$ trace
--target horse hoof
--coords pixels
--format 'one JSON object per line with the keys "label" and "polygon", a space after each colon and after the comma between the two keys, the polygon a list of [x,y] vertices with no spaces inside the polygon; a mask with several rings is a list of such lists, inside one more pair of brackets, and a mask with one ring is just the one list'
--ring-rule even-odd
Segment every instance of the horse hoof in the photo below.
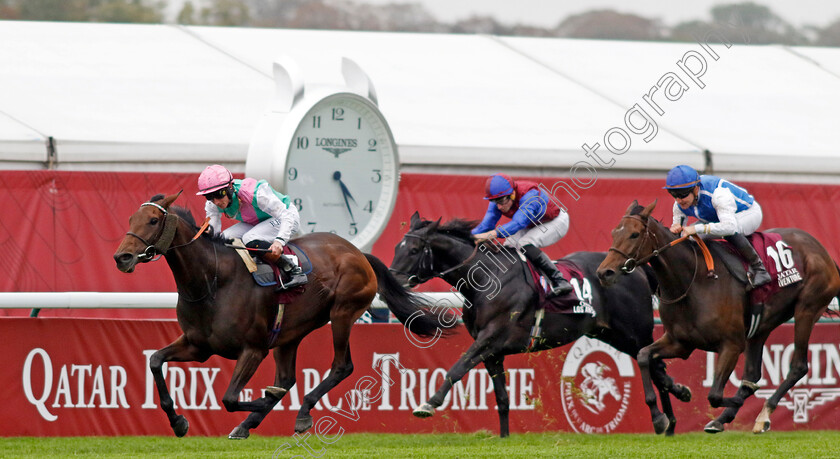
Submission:
{"label": "horse hoof", "polygon": [[690,402],[692,398],[692,394],[689,387],[678,384],[676,385],[679,389],[679,393],[675,394],[677,397],[677,399],[683,402]]}
{"label": "horse hoof", "polygon": [[306,431],[312,427],[313,423],[311,415],[306,417],[298,418],[295,424],[295,433],[302,433]]}
{"label": "horse hoof", "polygon": [[189,423],[183,415],[178,415],[173,423],[171,423],[171,426],[175,435],[178,437],[183,437],[187,432],[189,428]]}
{"label": "horse hoof", "polygon": [[235,428],[229,435],[228,438],[233,440],[237,440],[246,439],[249,437],[249,430],[244,428],[240,425]]}
{"label": "horse hoof", "polygon": [[280,399],[287,393],[287,389],[275,386],[267,386],[265,390],[267,394],[268,394],[275,398]]}
{"label": "horse hoof", "polygon": [[712,434],[723,432],[725,429],[723,424],[716,420],[712,420],[704,428],[704,432]]}
{"label": "horse hoof", "polygon": [[754,426],[753,431],[754,434],[758,434],[766,432],[770,430],[770,421],[765,421],[763,422],[756,422]]}
{"label": "horse hoof", "polygon": [[660,414],[653,422],[655,432],[657,435],[663,433],[667,430],[670,425],[670,422],[665,414]]}
{"label": "horse hoof", "polygon": [[413,411],[413,416],[420,418],[426,418],[430,417],[434,415],[434,407],[427,403],[424,403]]}

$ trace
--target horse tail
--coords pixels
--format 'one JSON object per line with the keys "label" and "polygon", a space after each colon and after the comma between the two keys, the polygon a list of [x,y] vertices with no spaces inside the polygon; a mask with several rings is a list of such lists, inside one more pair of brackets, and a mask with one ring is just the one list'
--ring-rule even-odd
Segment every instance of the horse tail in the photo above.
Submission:
{"label": "horse tail", "polygon": [[420,296],[408,290],[396,279],[383,262],[373,255],[369,254],[364,254],[374,271],[378,282],[378,292],[391,312],[413,333],[419,336],[428,337],[438,334],[446,335],[450,329],[454,327],[457,321],[442,321],[433,313],[429,309],[430,303]]}

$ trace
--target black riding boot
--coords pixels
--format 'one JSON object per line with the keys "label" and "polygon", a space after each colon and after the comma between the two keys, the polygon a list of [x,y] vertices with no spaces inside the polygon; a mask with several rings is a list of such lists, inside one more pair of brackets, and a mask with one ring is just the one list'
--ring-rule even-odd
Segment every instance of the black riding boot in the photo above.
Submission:
{"label": "black riding boot", "polygon": [[752,274],[751,282],[754,288],[764,285],[772,280],[755,250],[748,240],[743,234],[738,233],[724,238],[731,243],[748,262],[750,266],[750,270]]}
{"label": "black riding boot", "polygon": [[283,278],[283,287],[286,289],[291,289],[307,283],[308,281],[307,277],[303,272],[300,266],[294,263],[286,256],[280,256],[277,264],[288,276],[288,282]]}
{"label": "black riding boot", "polygon": [[[281,277],[282,285],[277,286],[277,290],[290,289],[307,283],[308,279],[299,266],[291,262],[288,257],[282,255],[278,257],[270,252],[261,252],[260,258],[267,263],[275,264],[280,268],[282,273]],[[272,245],[268,241],[256,240],[248,243],[246,247],[250,248],[267,249]]]}
{"label": "black riding boot", "polygon": [[563,276],[556,266],[544,252],[534,245],[528,244],[523,247],[526,258],[538,269],[548,276],[551,283],[551,290],[548,295],[549,298],[563,295],[572,291],[573,287]]}

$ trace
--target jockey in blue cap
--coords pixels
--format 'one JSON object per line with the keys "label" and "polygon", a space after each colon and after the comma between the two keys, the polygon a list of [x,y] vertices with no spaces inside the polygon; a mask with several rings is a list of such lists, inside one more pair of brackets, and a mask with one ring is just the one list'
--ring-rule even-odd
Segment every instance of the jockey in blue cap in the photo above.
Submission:
{"label": "jockey in blue cap", "polygon": [[[569,216],[564,210],[560,209],[536,183],[527,181],[515,181],[505,174],[496,174],[486,179],[484,200],[490,200],[484,219],[471,232],[478,243],[495,238],[505,238],[504,246],[521,248],[525,255],[532,264],[548,276],[552,285],[549,297],[559,296],[570,292],[574,289],[546,254],[539,249],[559,241],[567,233],[569,225]],[[512,219],[503,225],[495,227],[502,215]]]}
{"label": "jockey in blue cap", "polygon": [[[699,175],[695,169],[686,165],[679,165],[670,170],[667,176],[665,189],[674,197],[672,234],[708,234],[726,239],[734,246],[749,263],[752,276],[751,282],[754,288],[768,283],[771,279],[758,255],[746,237],[756,231],[761,224],[763,216],[761,207],[755,199],[747,190],[719,177],[711,175]],[[687,216],[695,217],[700,222],[690,226],[683,226]]]}

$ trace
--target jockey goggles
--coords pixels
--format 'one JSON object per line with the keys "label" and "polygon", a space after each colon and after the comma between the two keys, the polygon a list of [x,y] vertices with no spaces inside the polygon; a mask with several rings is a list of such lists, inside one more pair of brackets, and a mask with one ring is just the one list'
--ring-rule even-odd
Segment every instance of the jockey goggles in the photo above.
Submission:
{"label": "jockey goggles", "polygon": [[221,199],[228,195],[228,188],[222,188],[222,189],[209,193],[208,193],[204,195],[207,200],[207,201],[211,201],[215,199]]}
{"label": "jockey goggles", "polygon": [[674,189],[669,189],[668,191],[671,196],[677,199],[683,199],[690,195],[694,188],[695,187],[690,188]]}

